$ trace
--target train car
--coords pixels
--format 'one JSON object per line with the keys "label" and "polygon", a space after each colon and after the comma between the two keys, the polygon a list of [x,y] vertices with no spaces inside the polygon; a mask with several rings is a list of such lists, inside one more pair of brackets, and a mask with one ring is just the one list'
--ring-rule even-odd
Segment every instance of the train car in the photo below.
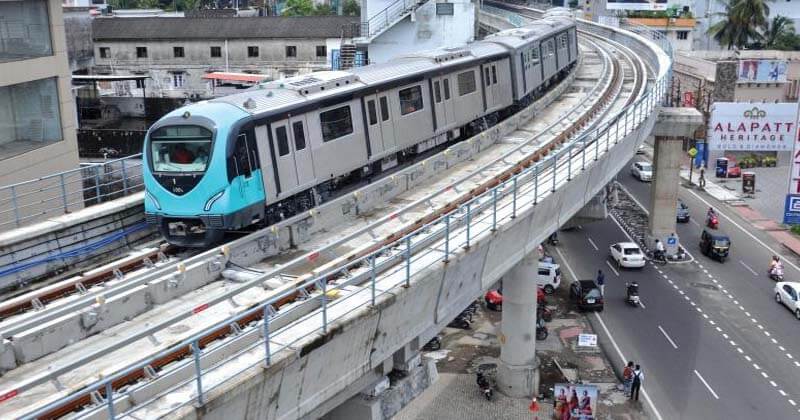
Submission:
{"label": "train car", "polygon": [[[182,246],[205,247],[221,240],[226,231],[271,224],[318,205],[336,195],[343,185],[382,173],[430,149],[468,137],[486,125],[530,102],[547,85],[565,73],[577,60],[577,44],[571,47],[575,32],[574,20],[557,16],[460,47],[439,49],[395,58],[389,62],[343,71],[325,71],[261,84],[254,90],[186,106],[171,112],[150,127],[145,142],[144,158],[145,206],[147,221],[156,225],[169,242]],[[535,63],[533,51],[539,52]]]}

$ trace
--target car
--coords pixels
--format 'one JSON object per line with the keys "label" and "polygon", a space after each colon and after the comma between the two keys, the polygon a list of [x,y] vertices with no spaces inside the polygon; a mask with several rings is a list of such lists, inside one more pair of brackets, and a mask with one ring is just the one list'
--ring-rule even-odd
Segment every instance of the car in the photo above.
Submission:
{"label": "car", "polygon": [[639,268],[644,267],[645,263],[646,263],[644,254],[637,244],[630,242],[620,242],[610,246],[610,253],[612,258],[616,263],[618,267],[633,268]]}
{"label": "car", "polygon": [[[490,290],[486,293],[484,297],[487,308],[496,311],[502,310],[503,296],[502,289],[494,289]],[[537,304],[540,306],[547,306],[547,301],[543,289],[539,287],[537,290]]]}
{"label": "car", "polygon": [[648,162],[641,162],[634,162],[631,166],[630,170],[632,176],[643,182],[651,181],[653,176],[653,166]]}
{"label": "car", "polygon": [[797,319],[800,320],[800,282],[777,282],[774,289],[776,302],[781,303],[791,310]]}
{"label": "car", "polygon": [[559,264],[539,262],[538,266],[537,285],[547,294],[553,294],[560,284],[561,278],[561,272]]}
{"label": "car", "polygon": [[688,223],[690,219],[689,207],[685,205],[682,201],[678,200],[677,205],[676,221],[680,223]]}
{"label": "car", "polygon": [[604,305],[603,298],[600,289],[594,280],[575,280],[570,287],[570,296],[575,303],[578,309],[582,311],[589,310],[603,311]]}
{"label": "car", "polygon": [[645,154],[645,144],[643,143],[637,148],[636,153],[638,155]]}
{"label": "car", "polygon": [[729,255],[731,245],[731,241],[729,237],[721,231],[708,228],[704,228],[701,234],[699,246],[702,253],[707,256],[720,262],[724,262]]}

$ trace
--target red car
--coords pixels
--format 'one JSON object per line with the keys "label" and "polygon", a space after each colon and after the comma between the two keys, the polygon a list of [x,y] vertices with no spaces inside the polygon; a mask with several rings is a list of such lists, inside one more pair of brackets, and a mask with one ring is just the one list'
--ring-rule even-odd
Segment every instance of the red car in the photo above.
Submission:
{"label": "red car", "polygon": [[[488,309],[498,311],[502,305],[503,297],[499,290],[489,290],[485,296],[485,301]],[[541,288],[537,288],[537,301],[539,305],[546,305],[545,293]]]}

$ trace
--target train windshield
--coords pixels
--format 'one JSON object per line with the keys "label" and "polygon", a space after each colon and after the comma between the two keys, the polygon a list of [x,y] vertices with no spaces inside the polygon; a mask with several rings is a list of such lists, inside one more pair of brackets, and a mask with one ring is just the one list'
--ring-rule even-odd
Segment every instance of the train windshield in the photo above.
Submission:
{"label": "train windshield", "polygon": [[157,172],[204,172],[207,166],[211,149],[212,137],[212,132],[200,126],[165,126],[154,131],[150,136],[150,142],[152,161],[152,171]]}

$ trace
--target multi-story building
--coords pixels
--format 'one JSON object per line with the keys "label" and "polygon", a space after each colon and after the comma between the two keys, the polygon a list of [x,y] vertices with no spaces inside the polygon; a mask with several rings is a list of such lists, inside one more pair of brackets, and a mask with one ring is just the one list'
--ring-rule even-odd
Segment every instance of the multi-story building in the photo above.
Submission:
{"label": "multi-story building", "polygon": [[632,24],[646,26],[651,29],[665,34],[667,38],[671,43],[674,50],[681,51],[688,51],[693,49],[693,32],[695,25],[695,19],[691,18],[627,18],[626,22]]}
{"label": "multi-story building", "polygon": [[[262,17],[184,18],[151,17],[139,18],[98,18],[93,21],[92,29],[94,41],[95,74],[130,74],[151,76],[146,91],[147,96],[200,98],[211,96],[213,82],[203,78],[207,73],[222,72],[260,74],[271,80],[330,68],[332,51],[340,48],[344,32],[352,33],[352,27],[359,22],[359,17],[333,16],[311,16],[307,17]],[[131,94],[138,96],[143,92],[134,90],[143,86],[132,86]]]}
{"label": "multi-story building", "polygon": [[[70,92],[70,80],[61,1],[51,0],[0,0],[0,186],[38,178],[50,174],[77,168],[78,162],[76,135],[76,120],[73,98]],[[78,184],[66,188],[79,190],[82,186]]]}

